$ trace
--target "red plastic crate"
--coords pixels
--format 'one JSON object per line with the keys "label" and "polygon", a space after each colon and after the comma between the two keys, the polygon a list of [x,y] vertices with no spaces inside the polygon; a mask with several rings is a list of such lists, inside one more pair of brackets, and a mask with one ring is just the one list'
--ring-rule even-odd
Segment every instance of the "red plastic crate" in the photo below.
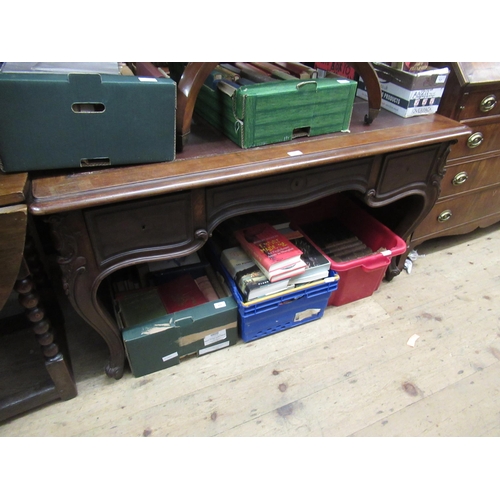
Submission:
{"label": "red plastic crate", "polygon": [[[358,300],[372,295],[379,287],[392,258],[404,253],[407,248],[405,241],[394,233],[377,219],[373,217],[345,195],[341,194],[322,199],[302,207],[290,210],[289,215],[294,224],[300,227],[303,224],[320,221],[335,217],[375,253],[382,247],[388,250],[348,261],[337,262],[327,256],[331,263],[331,269],[335,270],[339,276],[338,288],[331,296],[328,302],[329,306],[338,306]],[[309,240],[317,247],[314,241]]]}

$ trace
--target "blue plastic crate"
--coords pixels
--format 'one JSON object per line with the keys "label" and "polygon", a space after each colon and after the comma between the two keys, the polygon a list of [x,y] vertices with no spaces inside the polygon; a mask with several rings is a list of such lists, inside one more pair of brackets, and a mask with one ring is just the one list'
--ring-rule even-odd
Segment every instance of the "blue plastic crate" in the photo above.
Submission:
{"label": "blue plastic crate", "polygon": [[304,285],[287,292],[266,298],[261,298],[245,303],[234,281],[224,267],[219,263],[219,269],[229,286],[238,306],[238,327],[240,336],[245,343],[294,327],[316,320],[322,317],[331,295],[338,288],[338,274],[331,269],[327,279],[315,285]]}

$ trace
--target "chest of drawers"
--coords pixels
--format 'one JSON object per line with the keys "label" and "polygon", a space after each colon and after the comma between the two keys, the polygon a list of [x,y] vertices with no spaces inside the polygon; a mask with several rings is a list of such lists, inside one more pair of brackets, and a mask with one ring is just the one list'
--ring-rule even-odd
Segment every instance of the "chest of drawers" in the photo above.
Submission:
{"label": "chest of drawers", "polygon": [[416,246],[426,240],[436,237],[467,233],[479,227],[486,227],[500,220],[500,102],[500,63],[431,63],[435,65],[447,65],[451,72],[441,101],[438,113],[458,121],[471,128],[471,134],[461,139],[452,148],[447,160],[445,174],[441,184],[441,193],[435,206],[414,232],[412,238],[412,247]]}

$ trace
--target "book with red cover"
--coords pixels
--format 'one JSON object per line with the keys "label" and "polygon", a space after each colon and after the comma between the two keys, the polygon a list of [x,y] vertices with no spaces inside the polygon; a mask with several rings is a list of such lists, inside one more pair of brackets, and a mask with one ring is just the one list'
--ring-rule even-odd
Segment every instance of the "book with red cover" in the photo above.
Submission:
{"label": "book with red cover", "polygon": [[195,281],[192,275],[186,273],[157,287],[158,293],[168,314],[178,311],[193,307],[208,302],[205,296],[201,291]]}
{"label": "book with red cover", "polygon": [[294,277],[300,275],[305,271],[307,266],[305,262],[302,259],[288,266],[272,271],[267,271],[259,262],[254,260],[255,263],[271,283],[288,278]]}
{"label": "book with red cover", "polygon": [[196,277],[189,273],[185,273],[161,285],[146,288],[123,291],[115,295],[115,307],[123,328],[126,328],[160,318],[166,315],[218,299],[217,295],[207,275]]}
{"label": "book with red cover", "polygon": [[289,266],[299,261],[302,251],[293,244],[288,239],[269,223],[260,223],[255,225],[234,231],[234,235],[243,249],[255,260],[259,262],[263,268],[270,272],[271,271]]}

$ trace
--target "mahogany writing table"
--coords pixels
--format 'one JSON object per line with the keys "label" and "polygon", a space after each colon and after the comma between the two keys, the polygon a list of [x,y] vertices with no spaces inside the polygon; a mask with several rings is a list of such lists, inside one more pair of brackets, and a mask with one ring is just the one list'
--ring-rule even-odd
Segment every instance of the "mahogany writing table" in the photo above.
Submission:
{"label": "mahogany writing table", "polygon": [[[340,191],[354,191],[369,208],[397,206],[391,215],[391,229],[407,241],[418,224],[428,213],[438,197],[443,170],[450,145],[469,132],[467,127],[437,114],[404,119],[383,110],[371,125],[364,124],[366,101],[356,100],[349,133],[337,133],[244,150],[202,123],[192,123],[188,144],[174,161],[154,164],[64,172],[32,173],[29,209],[34,216],[46,216],[55,238],[65,289],[74,308],[105,340],[111,353],[105,373],[118,379],[123,375],[125,354],[120,331],[113,316],[104,306],[99,295],[99,287],[104,278],[119,269],[133,264],[186,255],[202,247],[216,226],[226,219],[244,213],[295,207]],[[398,274],[401,266],[395,259],[388,271],[388,277]]]}

